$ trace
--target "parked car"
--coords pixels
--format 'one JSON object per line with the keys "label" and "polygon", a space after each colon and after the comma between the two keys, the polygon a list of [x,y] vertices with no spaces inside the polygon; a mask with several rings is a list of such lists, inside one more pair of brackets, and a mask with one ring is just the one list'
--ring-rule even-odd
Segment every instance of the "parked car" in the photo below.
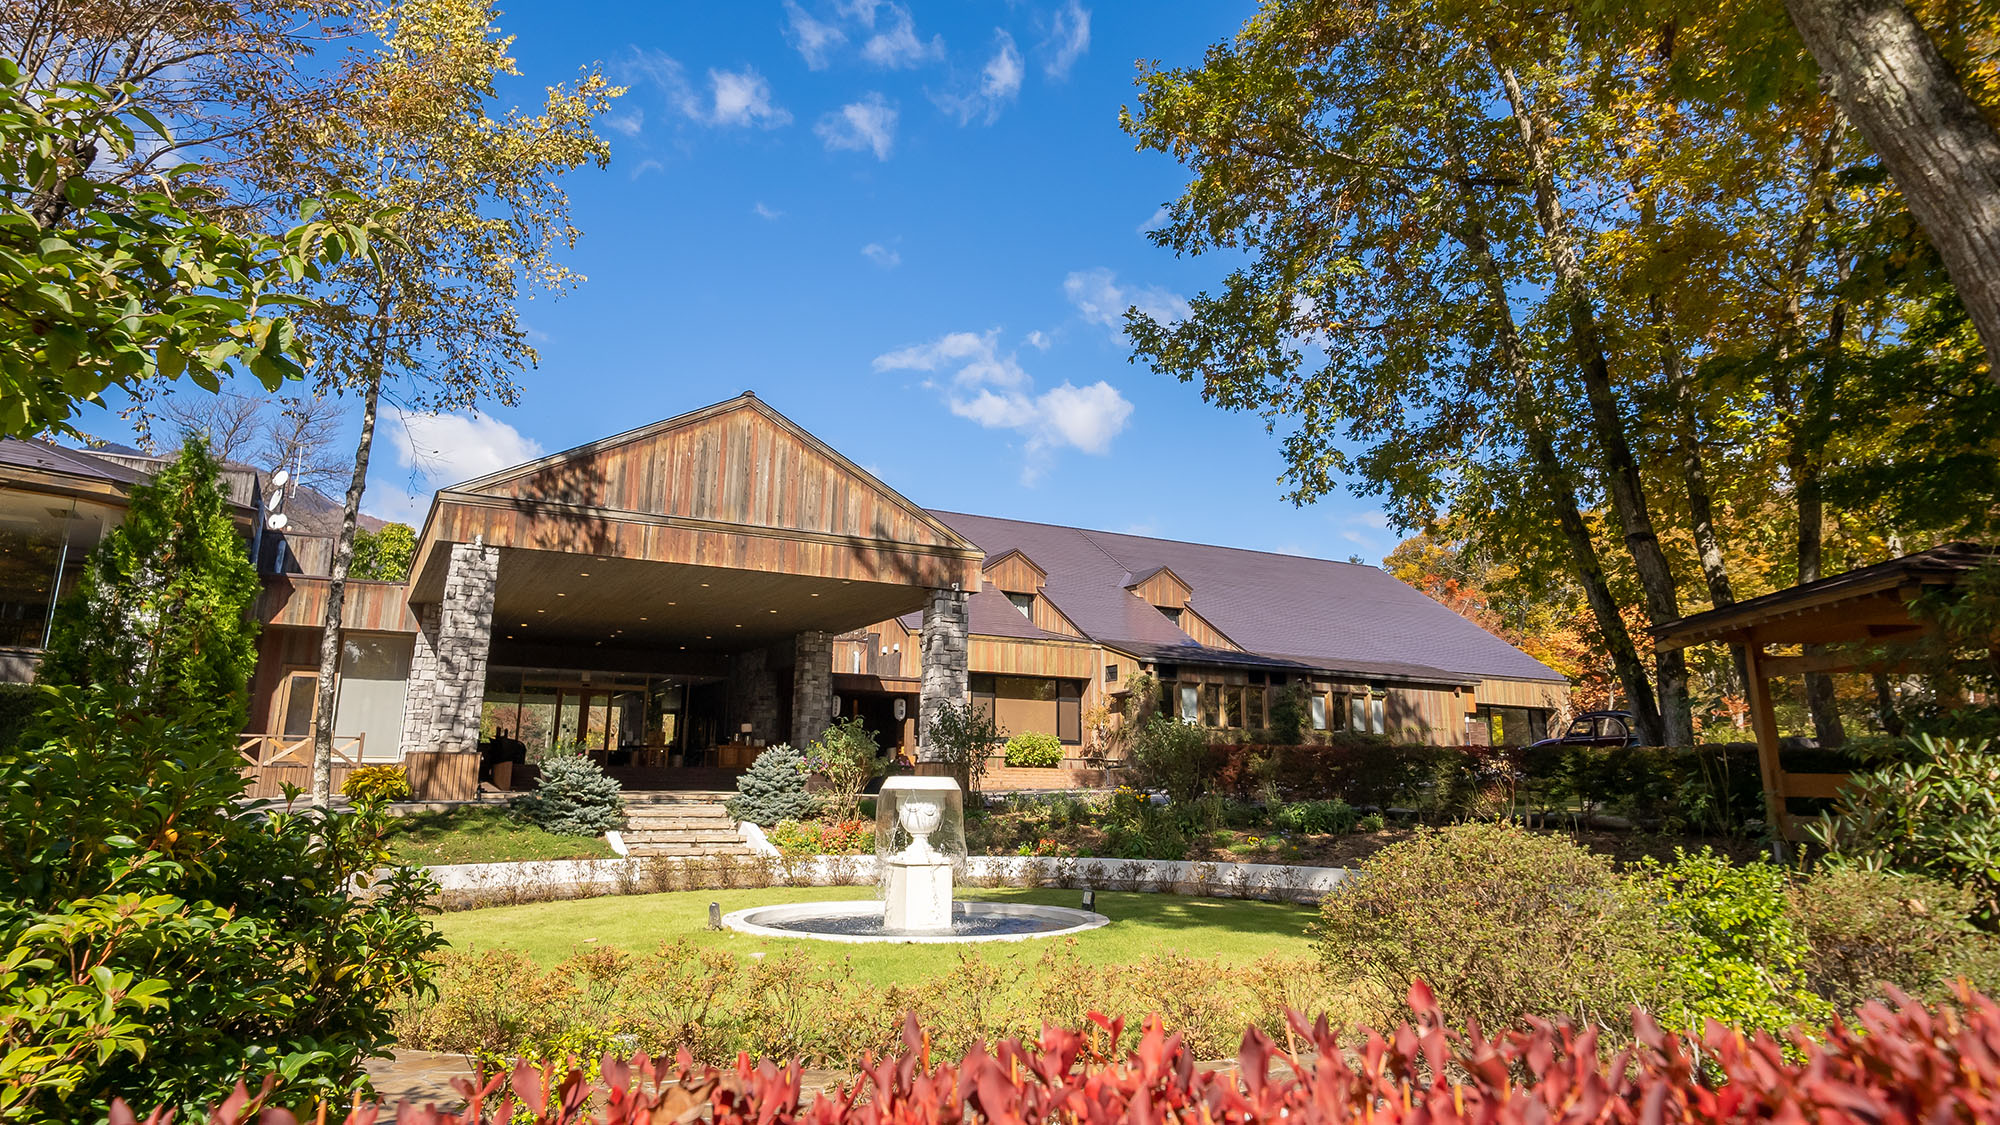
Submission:
{"label": "parked car", "polygon": [[1534,743],[1533,746],[1575,745],[1608,748],[1623,748],[1637,743],[1633,732],[1633,717],[1630,712],[1605,710],[1585,712],[1573,718],[1563,734]]}

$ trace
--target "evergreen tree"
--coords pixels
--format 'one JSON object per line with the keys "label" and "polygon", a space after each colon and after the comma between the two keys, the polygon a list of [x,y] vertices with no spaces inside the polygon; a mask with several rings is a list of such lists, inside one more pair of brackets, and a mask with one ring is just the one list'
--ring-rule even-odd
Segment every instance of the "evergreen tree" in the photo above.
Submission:
{"label": "evergreen tree", "polygon": [[800,820],[809,819],[819,811],[819,801],[808,789],[811,770],[803,751],[781,743],[760,752],[749,769],[737,779],[738,795],[727,803],[729,812],[735,819],[769,827],[787,819]]}
{"label": "evergreen tree", "polygon": [[39,678],[49,684],[126,685],[134,691],[137,711],[171,717],[183,725],[231,737],[242,729],[247,715],[247,687],[255,662],[256,623],[249,614],[259,590],[255,569],[233,520],[219,480],[218,465],[201,439],[189,438],[181,452],[154,480],[135,486],[125,520],[93,551],[77,589],[60,607]]}

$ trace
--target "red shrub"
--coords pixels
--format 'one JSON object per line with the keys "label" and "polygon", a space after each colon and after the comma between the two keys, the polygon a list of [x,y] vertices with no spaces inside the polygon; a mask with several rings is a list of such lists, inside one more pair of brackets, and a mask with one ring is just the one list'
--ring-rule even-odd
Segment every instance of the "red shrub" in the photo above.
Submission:
{"label": "red shrub", "polygon": [[[1135,1049],[1118,1056],[1119,1023],[1101,1020],[1083,1032],[1047,1029],[1036,1046],[1007,1041],[955,1064],[935,1061],[912,1019],[901,1056],[866,1063],[853,1086],[802,1103],[800,1069],[740,1058],[733,1071],[693,1068],[684,1050],[676,1062],[604,1060],[602,1085],[518,1065],[512,1075],[458,1084],[469,1104],[456,1114],[403,1106],[398,1125],[462,1125],[530,1119],[538,1125],[689,1125],[707,1114],[716,1125],[948,1125],[975,1120],[1005,1125],[1061,1121],[1078,1125],[1543,1125],[1772,1122],[1829,1125],[1933,1125],[2000,1121],[2000,1007],[1968,990],[1959,1008],[1928,1009],[1913,1001],[1863,1007],[1854,1028],[1836,1023],[1817,1042],[1800,1036],[1792,1060],[1778,1042],[1711,1026],[1703,1041],[1704,1060],[1722,1080],[1704,1085],[1688,1046],[1640,1014],[1638,1043],[1604,1060],[1595,1033],[1544,1022],[1494,1036],[1441,1029],[1428,990],[1417,984],[1411,998],[1420,1020],[1384,1036],[1371,1032],[1349,1052],[1323,1021],[1311,1026],[1294,1017],[1286,1051],[1254,1028],[1246,1033],[1236,1068],[1203,1072],[1176,1037],[1148,1025]],[[217,1125],[248,1123],[271,1092],[260,1094],[241,1089],[209,1117]],[[361,1107],[345,1119],[350,1125],[387,1121],[378,1107]],[[257,1119],[269,1125],[293,1125],[292,1114],[269,1108]],[[110,1113],[111,1125],[135,1125],[122,1101]]]}

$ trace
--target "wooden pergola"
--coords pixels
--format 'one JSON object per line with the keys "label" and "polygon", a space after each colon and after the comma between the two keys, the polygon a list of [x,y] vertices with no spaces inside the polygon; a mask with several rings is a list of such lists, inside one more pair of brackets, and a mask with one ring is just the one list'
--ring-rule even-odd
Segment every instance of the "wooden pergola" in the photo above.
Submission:
{"label": "wooden pergola", "polygon": [[[1730,643],[1742,652],[1748,677],[1747,692],[1769,822],[1788,840],[1795,839],[1795,826],[1785,807],[1788,797],[1834,797],[1847,778],[1844,773],[1786,773],[1780,762],[1781,740],[1774,715],[1772,681],[1806,674],[1880,670],[1896,665],[1881,650],[1922,640],[1931,628],[1913,616],[1912,603],[1927,591],[1952,587],[1974,569],[2000,554],[1995,548],[1960,541],[1779,591],[1652,628],[1657,649],[1670,651],[1707,643]],[[1811,650],[1797,654],[1771,655],[1770,648],[1795,646]]]}

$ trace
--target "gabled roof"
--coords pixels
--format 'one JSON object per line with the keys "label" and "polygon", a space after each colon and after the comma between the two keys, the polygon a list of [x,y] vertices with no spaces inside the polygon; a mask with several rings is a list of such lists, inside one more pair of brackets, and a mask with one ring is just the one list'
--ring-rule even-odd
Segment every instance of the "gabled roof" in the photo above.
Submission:
{"label": "gabled roof", "polygon": [[[950,528],[748,391],[734,398],[578,446],[440,490],[440,498],[475,496],[728,523],[751,523],[770,528],[881,539],[956,552],[976,550]],[[834,502],[835,489],[858,489],[874,502],[875,523],[853,524],[856,505]],[[758,465],[731,462],[731,458],[769,457],[764,474],[754,472]],[[704,487],[724,478],[743,483],[735,490]],[[898,517],[885,525],[880,516],[886,512]]]}
{"label": "gabled roof", "polygon": [[[1564,682],[1558,673],[1379,569],[1363,565],[950,512],[933,514],[992,555],[1018,549],[1046,568],[1049,578],[1042,592],[1091,639],[1149,661],[1304,668],[1372,677],[1460,684],[1495,678]],[[1247,650],[1239,653],[1201,645],[1126,589],[1165,568],[1194,592],[1191,604],[1204,620]]]}
{"label": "gabled roof", "polygon": [[1124,587],[1128,590],[1144,584],[1157,576],[1164,574],[1170,578],[1183,589],[1192,592],[1192,586],[1168,566],[1162,564],[1135,574],[1128,574]]}

